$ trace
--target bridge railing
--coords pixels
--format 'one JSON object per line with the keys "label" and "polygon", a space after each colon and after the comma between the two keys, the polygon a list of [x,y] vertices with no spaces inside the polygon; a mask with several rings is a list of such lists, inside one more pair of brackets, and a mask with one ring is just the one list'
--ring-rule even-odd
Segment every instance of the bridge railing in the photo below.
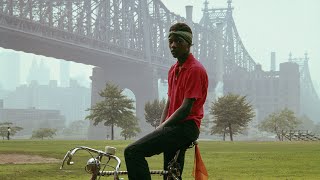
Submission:
{"label": "bridge railing", "polygon": [[102,50],[100,51],[111,52],[129,56],[134,58],[143,59],[143,55],[141,51],[133,50],[135,49],[123,48],[123,47],[101,41],[97,39],[86,36],[81,35],[72,33],[52,27],[49,27],[42,24],[25,19],[21,19],[17,17],[8,16],[0,13],[0,17],[2,20],[0,23],[0,25],[13,30],[28,33],[57,41],[61,41],[65,43],[70,43],[76,46],[80,46],[88,48],[92,48],[96,50]]}

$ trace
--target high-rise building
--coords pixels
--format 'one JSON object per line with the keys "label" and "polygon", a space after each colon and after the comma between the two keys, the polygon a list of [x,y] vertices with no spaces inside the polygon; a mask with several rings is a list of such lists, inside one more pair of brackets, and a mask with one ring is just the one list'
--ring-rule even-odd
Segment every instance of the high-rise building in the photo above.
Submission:
{"label": "high-rise building", "polygon": [[70,74],[70,62],[62,60],[60,62],[60,85],[61,87],[65,87],[69,86]]}
{"label": "high-rise building", "polygon": [[316,88],[316,92],[317,90],[318,97],[320,97],[320,82],[318,82],[318,84]]}
{"label": "high-rise building", "polygon": [[18,86],[20,85],[20,56],[18,52],[11,51],[8,51],[0,53],[0,86],[2,89],[9,90],[13,90]]}
{"label": "high-rise building", "polygon": [[29,70],[29,72],[26,79],[28,85],[29,84],[34,80],[37,80],[36,74],[35,70],[36,72],[38,64],[36,59],[34,58],[32,62],[31,66]]}
{"label": "high-rise building", "polygon": [[33,59],[32,65],[31,65],[28,76],[27,81],[28,85],[29,84],[33,81],[37,81],[39,84],[44,85],[48,84],[48,83],[50,79],[50,69],[45,65],[45,61],[43,60],[39,61],[41,62],[39,64],[36,59]]}
{"label": "high-rise building", "polygon": [[271,52],[271,62],[270,71],[276,71],[276,53],[275,52]]}

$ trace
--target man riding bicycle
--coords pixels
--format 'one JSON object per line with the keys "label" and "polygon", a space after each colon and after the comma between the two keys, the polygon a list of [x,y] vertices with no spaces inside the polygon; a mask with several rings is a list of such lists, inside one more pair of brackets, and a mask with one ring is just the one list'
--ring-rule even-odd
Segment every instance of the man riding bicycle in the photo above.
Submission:
{"label": "man riding bicycle", "polygon": [[[208,87],[208,77],[205,69],[195,57],[189,52],[192,45],[192,32],[190,27],[184,23],[176,23],[170,27],[168,37],[170,50],[174,58],[177,58],[177,62],[171,67],[168,73],[168,99],[161,118],[161,124],[157,129],[131,144],[125,149],[124,153],[128,174],[129,180],[151,180],[148,164],[145,158],[162,153],[164,154],[164,169],[167,170],[169,161],[174,157],[176,151],[180,149],[178,160],[181,170],[181,175],[183,170],[186,147],[198,138],[200,125],[204,114],[203,106],[206,99]],[[165,175],[163,179],[168,179]]]}

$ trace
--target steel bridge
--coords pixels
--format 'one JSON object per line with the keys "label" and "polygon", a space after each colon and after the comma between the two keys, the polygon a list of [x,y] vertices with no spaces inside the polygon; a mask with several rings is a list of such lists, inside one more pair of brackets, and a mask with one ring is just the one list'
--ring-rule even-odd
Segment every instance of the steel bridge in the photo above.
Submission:
{"label": "steel bridge", "polygon": [[[113,81],[122,87],[131,89],[136,96],[138,116],[143,117],[144,106],[145,102],[157,97],[157,79],[165,79],[169,68],[174,62],[167,45],[168,29],[174,22],[187,22],[193,30],[193,43],[192,52],[204,65],[208,72],[210,83],[210,91],[214,90],[217,82],[223,81],[224,77],[235,72],[241,71],[249,74],[255,70],[256,63],[245,48],[238,33],[232,14],[231,0],[227,0],[227,8],[209,9],[207,0],[204,4],[203,16],[200,23],[193,23],[191,7],[187,7],[187,18],[182,17],[172,12],[159,0],[0,0],[0,47],[56,58],[95,66],[92,76],[92,104],[99,100],[97,93],[104,87],[106,81]],[[309,76],[302,75],[305,79],[301,82],[313,87]],[[312,96],[316,95],[313,90]]]}
{"label": "steel bridge", "polygon": [[305,53],[303,58],[294,58],[292,57],[292,53],[290,53],[289,56],[288,61],[291,62],[297,63],[299,65],[300,77],[300,105],[301,112],[311,118],[315,121],[320,122],[320,115],[319,111],[320,103],[319,97],[313,85],[313,83],[310,75],[309,66],[309,58],[307,53]]}

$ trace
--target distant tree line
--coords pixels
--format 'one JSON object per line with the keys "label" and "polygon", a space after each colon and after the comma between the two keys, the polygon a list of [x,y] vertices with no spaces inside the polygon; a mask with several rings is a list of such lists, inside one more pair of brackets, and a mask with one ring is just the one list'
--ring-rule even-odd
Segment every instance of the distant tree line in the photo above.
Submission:
{"label": "distant tree line", "polygon": [[[91,111],[86,119],[93,121],[93,125],[97,125],[102,122],[105,126],[111,127],[111,140],[114,140],[114,128],[117,127],[121,128],[120,135],[126,140],[137,136],[141,131],[139,127],[139,120],[134,113],[135,111],[134,101],[123,94],[123,89],[120,89],[116,84],[107,83],[105,88],[99,94],[103,99],[87,110]],[[211,103],[209,112],[202,121],[202,127],[201,132],[205,129],[209,129],[208,133],[212,135],[221,135],[224,142],[229,135],[231,142],[237,134],[244,134],[248,129],[248,125],[255,116],[252,105],[246,100],[246,96],[239,95],[230,93],[217,99]],[[298,129],[305,130],[309,130],[316,134],[320,134],[320,123],[316,124],[305,115],[297,117],[294,112],[287,108],[272,113],[257,125],[258,130],[275,134],[278,140],[282,140],[282,132]],[[145,120],[154,128],[159,126],[162,113],[166,103],[165,99],[155,99],[146,103],[144,109]],[[49,128],[40,128],[32,132],[31,138],[36,139],[52,138],[57,135],[57,129]],[[89,125],[83,120],[81,121],[75,121],[61,131],[65,135],[77,134]],[[0,135],[4,140],[7,136],[9,126],[10,128],[10,136],[14,136],[18,132],[24,129],[18,126],[14,126],[12,122],[4,122],[0,124]]]}
{"label": "distant tree line", "polygon": [[[116,85],[107,82],[105,89],[98,94],[102,97],[102,100],[89,109],[90,113],[86,118],[92,121],[94,125],[98,125],[100,123],[111,127],[111,139],[114,140],[114,127],[120,127],[121,131],[120,135],[125,139],[129,139],[137,136],[140,131],[138,122],[139,120],[134,113],[135,109],[133,100],[123,95],[123,89],[121,89]],[[255,115],[252,105],[247,101],[246,96],[239,95],[230,93],[217,99],[211,103],[209,115],[204,117],[202,124],[208,127],[211,123],[210,134],[221,135],[224,141],[228,135],[232,142],[235,135],[247,133],[248,125],[253,119]],[[275,134],[280,141],[281,130],[293,130],[304,124],[313,122],[305,116],[301,118],[296,117],[293,111],[292,111],[286,108],[277,112],[272,113],[257,125],[260,131],[264,131]],[[161,115],[166,103],[165,99],[160,100],[156,99],[146,103],[144,109],[145,121],[155,128],[159,126]]]}

